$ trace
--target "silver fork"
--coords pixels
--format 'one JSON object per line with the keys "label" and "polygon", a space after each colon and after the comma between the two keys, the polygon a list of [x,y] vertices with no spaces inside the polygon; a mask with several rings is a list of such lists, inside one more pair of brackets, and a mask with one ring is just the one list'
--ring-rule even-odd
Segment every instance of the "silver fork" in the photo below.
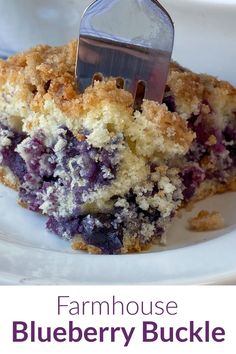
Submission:
{"label": "silver fork", "polygon": [[108,78],[112,77],[117,78],[117,86],[124,88],[132,93],[135,98],[136,106],[139,106],[143,98],[162,102],[173,48],[174,34],[174,26],[170,17],[164,8],[155,0],[97,0],[88,7],[83,16],[81,22],[76,68],[76,78],[79,91],[82,92],[95,80],[101,80],[105,77]]}

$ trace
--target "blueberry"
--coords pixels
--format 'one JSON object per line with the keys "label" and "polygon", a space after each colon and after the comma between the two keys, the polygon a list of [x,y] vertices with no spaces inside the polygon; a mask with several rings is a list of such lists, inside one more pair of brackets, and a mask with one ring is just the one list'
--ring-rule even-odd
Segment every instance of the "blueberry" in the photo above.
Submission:
{"label": "blueberry", "polygon": [[104,216],[103,215],[97,216],[93,216],[89,215],[82,220],[81,227],[81,233],[84,240],[87,244],[95,246],[102,250],[104,254],[114,254],[118,252],[122,247],[122,240],[121,242],[122,236],[121,231],[113,228],[111,223],[112,217],[108,215]]}

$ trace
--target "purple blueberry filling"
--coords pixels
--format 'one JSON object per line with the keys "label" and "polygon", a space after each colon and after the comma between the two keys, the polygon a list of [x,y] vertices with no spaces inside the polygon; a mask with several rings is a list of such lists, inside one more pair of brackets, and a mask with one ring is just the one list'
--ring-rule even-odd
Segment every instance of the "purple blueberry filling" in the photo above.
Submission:
{"label": "purple blueberry filling", "polygon": [[[114,197],[114,207],[109,214],[83,214],[83,205],[87,203],[91,194],[108,185],[115,179],[120,160],[120,147],[123,143],[123,136],[117,136],[112,139],[107,148],[96,148],[90,145],[87,139],[90,132],[81,132],[81,140],[77,139],[70,130],[64,127],[60,128],[57,140],[49,147],[44,135],[40,131],[31,138],[27,138],[23,133],[19,133],[0,123],[1,138],[3,142],[1,150],[2,165],[8,166],[21,182],[20,198],[31,210],[45,213],[48,217],[47,228],[61,237],[68,239],[72,239],[79,234],[86,244],[97,247],[105,254],[117,254],[122,249],[125,235],[136,236],[141,244],[145,245],[153,237],[161,236],[165,229],[165,222],[171,220],[175,214],[174,208],[168,217],[163,217],[158,209],[150,206],[146,210],[141,209],[138,203],[138,195],[132,190],[120,202],[119,197]],[[215,179],[224,182],[226,173],[236,166],[236,127],[233,123],[222,132],[207,121],[204,115],[198,115],[192,115],[188,122],[189,126],[196,134],[196,138],[189,152],[186,156],[186,164],[179,175],[182,181],[184,201],[189,202],[202,182],[207,179]],[[143,192],[143,197],[149,199],[154,198],[159,191],[158,184],[153,183],[153,189]],[[167,93],[164,102],[172,112],[176,111],[175,98]],[[214,161],[214,168],[210,169],[201,164],[204,159]],[[179,203],[180,193],[175,192],[172,196],[173,202]],[[63,208],[69,198],[72,198],[70,208],[65,210]],[[157,166],[150,164],[150,173],[154,173]],[[20,150],[15,151],[18,144],[20,144]]]}
{"label": "purple blueberry filling", "polygon": [[[64,155],[62,159],[62,165],[65,170],[68,171],[68,158],[73,158],[80,155],[82,161],[78,165],[78,162],[73,162],[73,166],[75,170],[78,177],[83,178],[87,189],[94,189],[96,185],[102,186],[103,185],[109,184],[111,180],[115,178],[115,176],[117,165],[114,161],[116,156],[117,150],[112,148],[110,151],[93,147],[85,140],[79,142],[67,128],[66,133],[62,137],[67,141],[67,145],[64,149]],[[111,141],[111,146],[116,144],[115,138],[114,141]]]}
{"label": "purple blueberry filling", "polygon": [[[234,123],[226,127],[223,132],[219,129],[215,127],[214,118],[212,120],[211,115],[215,113],[207,100],[203,100],[202,103],[203,110],[202,108],[198,114],[192,114],[188,121],[188,127],[196,133],[196,138],[191,147],[186,157],[187,164],[185,169],[180,174],[184,188],[183,193],[184,197],[184,201],[189,201],[193,196],[200,185],[205,179],[212,180],[217,180],[224,183],[231,170],[236,167],[236,124]],[[167,106],[169,111],[174,112],[176,111],[176,105],[174,96],[172,95],[168,86],[163,101]],[[209,162],[207,167],[207,163],[202,167],[201,163],[205,160]],[[208,106],[208,114],[206,114],[206,106]]]}
{"label": "purple blueberry filling", "polygon": [[75,235],[79,233],[81,221],[81,217],[73,218],[65,218],[61,217],[57,218],[50,216],[48,220],[46,225],[49,231],[54,232],[54,233],[63,238],[70,239],[72,239]]}
{"label": "purple blueberry filling", "polygon": [[[115,254],[119,252],[123,245],[123,237],[124,229],[126,229],[131,235],[141,230],[143,225],[148,224],[153,224],[155,232],[155,237],[163,235],[164,230],[160,222],[161,218],[160,212],[156,209],[150,208],[146,211],[140,209],[136,202],[136,195],[131,191],[125,198],[129,204],[128,211],[120,207],[115,207],[110,214],[82,215],[75,218],[60,218],[50,217],[47,223],[47,228],[51,231],[64,238],[70,239],[79,234],[85,243],[99,248],[105,254]],[[141,243],[145,244],[145,239],[142,240],[142,235],[139,236]],[[170,217],[174,217],[174,212]]]}
{"label": "purple blueberry filling", "polygon": [[[108,185],[115,177],[118,161],[116,157],[117,151],[115,147],[116,140],[111,141],[111,150],[99,149],[91,146],[85,138],[80,141],[76,139],[72,133],[66,128],[61,127],[61,132],[58,136],[58,140],[61,139],[63,147],[59,152],[56,148],[57,141],[52,147],[46,147],[45,138],[43,134],[39,133],[25,143],[23,149],[26,156],[27,173],[25,174],[24,181],[20,190],[20,197],[22,201],[26,203],[31,210],[38,211],[43,203],[43,194],[47,193],[49,187],[54,189],[54,193],[50,193],[49,200],[51,204],[50,215],[57,212],[58,206],[60,203],[60,193],[67,196],[73,189],[74,203],[73,217],[79,213],[80,207],[84,202],[84,196],[102,186]],[[79,185],[74,182],[79,180],[82,181]]]}
{"label": "purple blueberry filling", "polygon": [[40,179],[52,178],[56,165],[55,159],[56,159],[55,155],[52,149],[45,146],[44,141],[44,137],[41,133],[32,138],[29,144],[24,147],[24,153],[27,154],[27,173],[25,177],[25,181],[31,180],[32,178],[42,180]]}
{"label": "purple blueberry filling", "polygon": [[[42,212],[42,205],[46,204],[50,206],[44,213],[49,217],[47,224],[49,230],[66,239],[71,239],[79,234],[85,243],[99,248],[104,254],[118,254],[123,246],[124,233],[138,238],[141,245],[150,242],[150,237],[160,236],[164,233],[163,219],[158,209],[150,207],[146,210],[142,210],[136,200],[137,196],[133,191],[123,198],[126,202],[125,206],[115,206],[109,214],[90,214],[84,215],[81,211],[87,195],[109,184],[115,177],[120,158],[119,148],[122,144],[123,136],[117,136],[112,139],[107,149],[101,149],[93,147],[89,144],[85,135],[78,141],[68,128],[62,127],[59,131],[58,138],[53,145],[48,146],[44,135],[40,131],[30,138],[11,131],[2,133],[11,137],[11,144],[2,148],[2,161],[8,165],[19,177],[21,184],[19,193],[20,199],[32,211]],[[71,194],[73,198],[73,206],[65,217],[59,211]],[[153,184],[153,189],[144,193],[147,198],[152,198],[159,192],[158,185]],[[151,225],[153,232],[149,236],[145,235],[145,230]],[[119,197],[114,197],[114,205],[118,201]],[[149,169],[154,172],[156,165]],[[19,153],[14,150],[20,144],[18,148]],[[174,211],[169,218],[174,217]],[[10,129],[5,126],[1,129]]]}
{"label": "purple blueberry filling", "polygon": [[236,127],[231,126],[227,126],[223,132],[223,135],[226,141],[227,142],[236,141]]}
{"label": "purple blueberry filling", "polygon": [[205,178],[205,174],[203,170],[197,167],[193,166],[189,167],[187,167],[181,172],[180,176],[182,180],[182,182],[184,186],[183,194],[184,198],[185,201],[189,201],[193,196],[194,195],[197,188],[198,188]]}

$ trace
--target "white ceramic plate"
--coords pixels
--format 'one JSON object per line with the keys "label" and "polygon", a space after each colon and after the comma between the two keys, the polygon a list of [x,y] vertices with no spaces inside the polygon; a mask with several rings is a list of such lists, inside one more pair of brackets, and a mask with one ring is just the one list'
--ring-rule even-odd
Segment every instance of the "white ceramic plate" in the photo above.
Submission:
{"label": "white ceramic plate", "polygon": [[[200,203],[196,207],[191,213],[185,211],[181,219],[177,218],[168,235],[168,247],[154,247],[149,253],[113,256],[102,256],[90,255],[80,252],[74,252],[70,247],[69,243],[46,231],[44,226],[46,218],[21,208],[16,203],[16,193],[0,185],[0,283],[5,284],[122,284],[144,283],[155,284],[191,284],[233,282],[236,277],[236,259],[235,255],[236,243],[236,214],[235,203],[236,193],[231,193],[214,197]],[[187,228],[187,219],[198,211],[203,209],[221,211],[226,220],[226,229],[205,233],[192,233]]]}

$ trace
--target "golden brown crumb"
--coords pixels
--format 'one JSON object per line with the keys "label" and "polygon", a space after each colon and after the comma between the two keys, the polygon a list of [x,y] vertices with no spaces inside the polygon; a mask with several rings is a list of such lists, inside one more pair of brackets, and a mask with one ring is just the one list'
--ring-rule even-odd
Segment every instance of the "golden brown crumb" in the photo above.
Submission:
{"label": "golden brown crumb", "polygon": [[6,186],[15,190],[18,190],[19,186],[19,182],[18,178],[14,176],[10,169],[6,167],[0,166],[0,183],[1,183]]}
{"label": "golden brown crumb", "polygon": [[224,228],[225,224],[225,223],[224,219],[220,212],[215,211],[211,212],[204,210],[203,210],[198,213],[198,215],[194,217],[189,220],[189,224],[190,230],[199,232],[206,231],[218,230]]}

